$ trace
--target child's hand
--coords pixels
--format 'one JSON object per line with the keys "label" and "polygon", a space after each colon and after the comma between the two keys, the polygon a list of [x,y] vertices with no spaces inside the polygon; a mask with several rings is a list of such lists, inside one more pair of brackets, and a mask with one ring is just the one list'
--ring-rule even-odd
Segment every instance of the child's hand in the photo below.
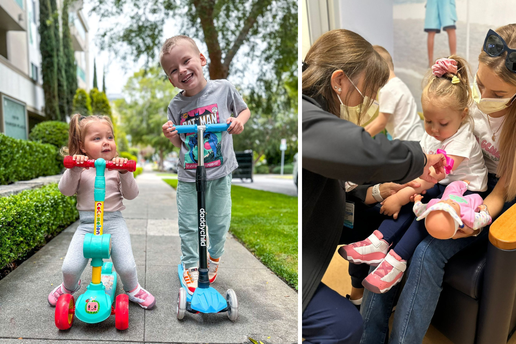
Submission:
{"label": "child's hand", "polygon": [[168,121],[162,126],[162,130],[164,134],[164,136],[171,140],[178,136],[178,133],[174,125],[171,121]]}
{"label": "child's hand", "polygon": [[227,130],[229,134],[233,134],[234,135],[240,134],[244,129],[244,125],[241,120],[237,117],[229,117],[226,121],[227,124],[231,123],[231,124]]}
{"label": "child's hand", "polygon": [[72,170],[77,171],[75,172],[80,171],[84,168],[89,169],[89,167],[83,165],[83,163],[90,159],[87,156],[83,155],[73,155],[73,160],[76,161],[77,165],[78,166],[73,167]]}
{"label": "child's hand", "polygon": [[410,197],[410,201],[415,203],[420,202],[423,198],[423,196],[419,194],[415,194]]}
{"label": "child's hand", "polygon": [[[122,166],[129,161],[127,160],[129,159],[120,157],[116,157],[112,159],[112,161],[115,165],[116,166]],[[120,173],[124,174],[128,172],[127,170],[119,170]]]}
{"label": "child's hand", "polygon": [[402,205],[399,202],[398,198],[396,197],[388,197],[388,198],[384,200],[381,204],[382,204],[382,206],[380,210],[380,214],[383,214],[389,216],[393,216],[394,219],[397,219],[400,210]]}

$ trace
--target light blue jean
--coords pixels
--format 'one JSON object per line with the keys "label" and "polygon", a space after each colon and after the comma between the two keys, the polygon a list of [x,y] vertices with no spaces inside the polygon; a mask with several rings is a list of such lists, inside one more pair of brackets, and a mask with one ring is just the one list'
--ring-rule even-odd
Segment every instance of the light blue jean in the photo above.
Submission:
{"label": "light blue jean", "polygon": [[[231,189],[232,173],[226,176],[215,180],[207,181],[205,198],[206,202],[206,214],[208,230],[208,238],[209,242],[208,251],[211,257],[216,259],[221,257],[224,251],[224,247],[231,220]],[[186,182],[178,181],[177,192],[178,219],[179,233],[181,240],[181,247],[182,253],[181,260],[184,264],[186,268],[198,267],[198,210],[196,184],[195,182]]]}
{"label": "light blue jean", "polygon": [[[406,281],[397,304],[389,344],[399,343],[410,344],[421,343],[427,331],[436,308],[442,288],[445,265],[455,254],[479,240],[487,240],[488,234],[487,228],[476,237],[471,237],[460,239],[439,240],[429,236],[419,244],[409,264]],[[365,290],[361,311],[363,319],[364,330],[360,344],[385,343],[388,335],[388,324],[400,283],[384,294],[375,294]],[[490,175],[488,185],[490,192],[498,180],[494,176]],[[516,202],[514,200],[505,204],[502,212],[506,210]]]}

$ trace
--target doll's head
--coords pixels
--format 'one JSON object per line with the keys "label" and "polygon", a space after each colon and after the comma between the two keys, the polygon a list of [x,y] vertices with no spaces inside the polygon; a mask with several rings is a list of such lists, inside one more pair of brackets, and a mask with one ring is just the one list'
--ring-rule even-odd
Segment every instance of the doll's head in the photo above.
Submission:
{"label": "doll's head", "polygon": [[460,205],[452,200],[448,199],[439,202],[428,208],[421,216],[417,218],[418,221],[425,218],[425,226],[429,234],[435,238],[440,239],[449,239],[453,237],[459,228],[463,228],[463,223],[460,217]]}

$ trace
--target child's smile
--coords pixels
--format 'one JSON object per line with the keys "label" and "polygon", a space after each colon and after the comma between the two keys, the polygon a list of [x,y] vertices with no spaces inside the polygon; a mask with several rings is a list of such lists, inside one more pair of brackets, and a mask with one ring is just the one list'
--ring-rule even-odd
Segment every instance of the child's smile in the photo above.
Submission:
{"label": "child's smile", "polygon": [[116,157],[116,145],[110,125],[104,122],[94,122],[88,125],[85,137],[84,138],[84,142],[81,142],[81,151],[91,159],[95,159],[102,158],[109,162]]}

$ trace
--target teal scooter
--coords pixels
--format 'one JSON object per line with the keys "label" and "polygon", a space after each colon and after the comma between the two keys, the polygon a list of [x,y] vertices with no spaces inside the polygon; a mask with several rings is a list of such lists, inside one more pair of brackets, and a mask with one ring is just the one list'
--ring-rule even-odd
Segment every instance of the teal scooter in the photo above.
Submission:
{"label": "teal scooter", "polygon": [[75,162],[71,156],[65,156],[64,163],[65,168],[72,168],[76,166],[96,168],[96,174],[94,194],[95,208],[94,231],[85,235],[83,246],[84,258],[91,259],[92,273],[92,281],[88,286],[86,292],[78,297],[76,302],[71,294],[62,294],[57,301],[55,312],[55,324],[61,330],[67,330],[73,325],[74,315],[81,321],[92,324],[104,321],[111,315],[115,314],[115,327],[119,330],[127,330],[129,323],[129,299],[127,294],[118,295],[115,302],[115,294],[117,283],[117,275],[111,262],[103,262],[103,259],[109,259],[111,248],[111,234],[103,234],[103,222],[105,191],[105,169],[121,169],[133,172],[136,168],[136,163],[130,160],[122,166],[115,166],[113,162],[102,159],[89,160],[80,165]]}
{"label": "teal scooter", "polygon": [[238,303],[236,294],[232,289],[228,289],[225,298],[216,290],[210,285],[207,262],[207,224],[206,220],[207,216],[205,204],[206,172],[204,164],[204,139],[205,133],[214,132],[222,132],[228,130],[229,124],[213,124],[199,125],[184,125],[175,127],[178,133],[197,133],[197,142],[198,152],[197,156],[198,164],[196,170],[196,186],[198,202],[198,226],[199,256],[199,275],[198,286],[192,296],[186,292],[187,286],[182,283],[183,269],[183,264],[178,264],[178,273],[182,286],[179,290],[177,304],[177,318],[181,320],[187,311],[194,314],[201,313],[216,313],[227,312],[228,318],[232,321],[236,321],[238,317]]}

